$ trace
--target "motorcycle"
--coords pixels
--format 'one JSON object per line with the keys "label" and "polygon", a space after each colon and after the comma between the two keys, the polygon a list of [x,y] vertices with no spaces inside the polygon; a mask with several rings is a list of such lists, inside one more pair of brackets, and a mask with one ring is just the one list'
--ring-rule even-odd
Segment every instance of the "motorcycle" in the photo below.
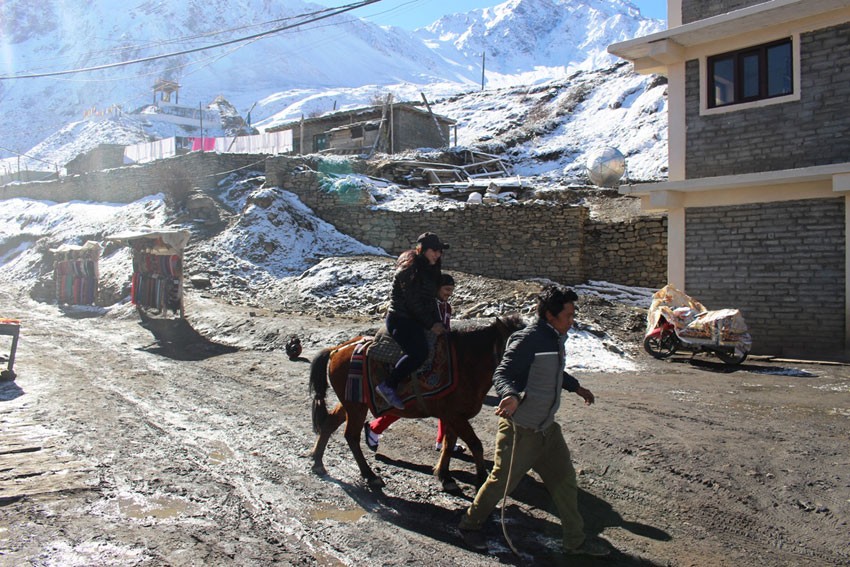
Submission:
{"label": "motorcycle", "polygon": [[709,311],[703,305],[669,284],[654,294],[652,304],[648,313],[648,326],[643,345],[648,354],[658,359],[665,359],[680,351],[714,354],[726,364],[734,365],[741,364],[747,358],[751,345],[751,339],[740,311],[735,309],[728,309]]}

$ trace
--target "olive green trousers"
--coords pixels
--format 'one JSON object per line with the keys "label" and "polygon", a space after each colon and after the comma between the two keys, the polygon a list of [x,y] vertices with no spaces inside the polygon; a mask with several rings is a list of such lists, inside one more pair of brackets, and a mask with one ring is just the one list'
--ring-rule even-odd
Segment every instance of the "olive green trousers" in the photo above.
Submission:
{"label": "olive green trousers", "polygon": [[[510,471],[509,495],[527,472],[532,469],[539,475],[555,504],[562,524],[564,548],[571,549],[579,547],[585,539],[583,520],[577,508],[577,486],[576,473],[570,458],[570,454],[559,425],[555,422],[545,430],[540,432],[514,425],[511,421],[500,417],[498,428],[493,469],[458,525],[461,530],[479,530],[492,511],[504,497]],[[513,464],[510,458],[513,450]]]}

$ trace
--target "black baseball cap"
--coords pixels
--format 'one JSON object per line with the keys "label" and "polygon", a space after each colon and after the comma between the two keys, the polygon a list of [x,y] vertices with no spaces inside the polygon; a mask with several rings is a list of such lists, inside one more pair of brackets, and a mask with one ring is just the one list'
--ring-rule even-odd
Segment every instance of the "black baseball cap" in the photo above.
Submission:
{"label": "black baseball cap", "polygon": [[450,248],[450,246],[442,242],[437,235],[431,232],[427,232],[420,235],[417,239],[417,243],[421,245],[423,251],[427,249],[431,249],[440,251]]}

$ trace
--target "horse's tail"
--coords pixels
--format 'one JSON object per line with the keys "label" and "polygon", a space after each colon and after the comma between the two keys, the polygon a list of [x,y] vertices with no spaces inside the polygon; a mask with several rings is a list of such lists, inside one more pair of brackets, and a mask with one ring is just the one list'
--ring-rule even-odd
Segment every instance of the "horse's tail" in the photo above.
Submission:
{"label": "horse's tail", "polygon": [[310,392],[313,393],[312,410],[312,417],[313,429],[315,433],[319,433],[322,424],[328,416],[328,413],[325,400],[328,388],[327,371],[332,349],[326,348],[319,353],[313,360],[311,364],[310,379]]}

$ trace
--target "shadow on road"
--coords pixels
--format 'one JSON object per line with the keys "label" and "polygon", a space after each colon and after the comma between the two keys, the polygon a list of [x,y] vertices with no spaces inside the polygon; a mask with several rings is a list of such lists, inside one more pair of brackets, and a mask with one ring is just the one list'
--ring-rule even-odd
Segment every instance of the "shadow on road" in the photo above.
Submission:
{"label": "shadow on road", "polygon": [[219,344],[209,340],[194,329],[184,318],[155,318],[147,316],[140,312],[141,320],[139,324],[154,335],[155,342],[139,349],[177,360],[190,361],[204,360],[212,357],[237,351],[238,347]]}
{"label": "shadow on road", "polygon": [[[629,567],[659,565],[648,560],[612,548],[610,557],[594,558],[583,556],[565,556],[558,553],[562,534],[560,522],[527,515],[525,511],[530,507],[542,509],[557,518],[557,513],[544,484],[527,475],[509,498],[505,514],[505,528],[513,544],[521,556],[517,557],[511,550],[504,537],[498,507],[484,528],[490,555],[507,565],[558,566],[576,566],[615,565]],[[441,542],[466,548],[456,527],[461,515],[475,495],[474,487],[475,475],[471,472],[453,471],[454,478],[465,484],[463,494],[455,495],[463,499],[458,508],[448,509],[429,503],[388,496],[380,490],[374,492],[363,485],[350,484],[333,479],[364,509],[377,514],[383,520]],[[585,531],[590,535],[599,535],[607,528],[622,528],[638,536],[658,541],[671,541],[671,537],[666,531],[653,526],[625,519],[607,502],[579,488],[578,500],[579,508],[585,520]],[[382,463],[403,468],[430,476],[432,467],[378,454],[376,458]]]}
{"label": "shadow on road", "polygon": [[17,398],[24,394],[23,390],[12,380],[2,380],[0,383],[0,401],[9,401]]}
{"label": "shadow on road", "polygon": [[714,373],[729,374],[739,372],[747,372],[761,374],[802,377],[816,377],[816,374],[801,369],[777,366],[767,366],[755,364],[747,364],[731,365],[718,361],[687,357],[678,357],[674,356],[667,360],[671,363],[688,364],[692,367]]}

